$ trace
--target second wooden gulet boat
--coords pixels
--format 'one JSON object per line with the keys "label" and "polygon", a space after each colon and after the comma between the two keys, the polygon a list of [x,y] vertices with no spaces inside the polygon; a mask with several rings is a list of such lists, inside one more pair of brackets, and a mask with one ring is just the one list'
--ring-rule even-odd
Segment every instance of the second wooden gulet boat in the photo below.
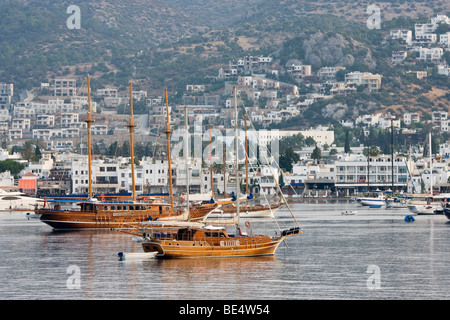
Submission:
{"label": "second wooden gulet boat", "polygon": [[170,138],[171,132],[166,89],[167,125],[166,129],[169,166],[170,204],[162,203],[155,199],[151,199],[146,201],[141,197],[138,202],[135,188],[134,171],[133,132],[136,125],[133,119],[133,105],[132,84],[130,81],[130,121],[127,126],[130,132],[132,185],[132,197],[131,201],[119,201],[107,202],[93,198],[92,183],[91,158],[91,138],[90,131],[92,122],[90,92],[90,80],[88,76],[87,80],[88,94],[88,112],[86,121],[88,133],[88,155],[89,181],[88,198],[83,201],[77,201],[79,209],[73,209],[63,210],[60,202],[51,202],[54,207],[37,209],[35,213],[39,216],[41,221],[49,225],[55,229],[109,229],[128,228],[131,226],[137,226],[146,221],[156,220],[177,221],[200,221],[204,219],[210,211],[219,206],[215,203],[210,203],[199,206],[194,206],[188,210],[184,208],[175,208],[173,200],[172,181],[170,165]]}

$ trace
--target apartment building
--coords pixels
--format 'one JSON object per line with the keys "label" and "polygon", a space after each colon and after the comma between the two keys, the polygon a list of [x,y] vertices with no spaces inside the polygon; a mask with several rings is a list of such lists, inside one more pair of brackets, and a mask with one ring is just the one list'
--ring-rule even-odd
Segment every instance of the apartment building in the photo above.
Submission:
{"label": "apartment building", "polygon": [[1,83],[0,84],[0,109],[9,109],[12,101],[12,99],[14,92],[14,88],[13,84]]}
{"label": "apartment building", "polygon": [[22,139],[23,137],[22,129],[9,129],[8,134],[9,141],[10,140],[15,140]]}
{"label": "apartment building", "polygon": [[308,130],[258,130],[258,140],[261,145],[267,145],[275,140],[281,140],[282,138],[292,136],[298,134],[302,134],[305,138],[310,137],[314,139],[318,146],[322,146],[326,144],[331,145],[334,141],[334,131],[330,131],[328,127],[319,127]]}
{"label": "apartment building", "polygon": [[444,111],[433,111],[432,114],[432,120],[431,120],[434,126],[434,128],[438,128],[441,131],[448,132],[448,128],[449,124],[448,123],[449,121],[448,116],[448,112]]}
{"label": "apartment building", "polygon": [[417,59],[423,62],[431,62],[433,63],[440,62],[442,58],[443,54],[443,49],[441,48],[420,48],[419,51],[419,56]]}
{"label": "apartment building", "polygon": [[370,72],[364,72],[354,71],[356,72],[351,72],[346,74],[345,77],[345,83],[347,84],[351,84],[362,85],[368,89],[370,91],[378,91],[381,89],[381,85],[382,75],[369,73]]}
{"label": "apartment building", "polygon": [[79,122],[79,114],[77,113],[61,113],[60,124],[61,127],[63,128],[72,127],[76,126]]}
{"label": "apartment building", "polygon": [[102,125],[98,124],[100,125],[92,125],[91,129],[91,133],[94,135],[107,135],[108,131],[108,129],[107,125]]}
{"label": "apartment building", "polygon": [[36,116],[36,124],[37,126],[46,127],[54,127],[55,125],[55,116],[53,115],[49,115],[41,114]]}
{"label": "apartment building", "polygon": [[311,71],[311,65],[299,65],[293,64],[287,67],[287,72],[292,75],[294,76],[305,77],[311,76],[312,72]]}
{"label": "apartment building", "polygon": [[411,30],[401,29],[394,29],[390,31],[390,38],[394,40],[399,39],[403,40],[406,44],[411,45],[413,39]]}
{"label": "apartment building", "polygon": [[320,68],[318,73],[321,80],[335,80],[336,76],[336,73],[340,70],[344,70],[347,68],[343,67],[336,66],[334,67],[324,67]]}
{"label": "apartment building", "polygon": [[[340,155],[335,162],[335,171],[336,177],[335,182],[335,186],[337,190],[348,196],[353,195],[358,191],[370,189],[371,190],[377,189],[384,190],[392,189],[392,163],[390,155],[382,155],[375,157],[370,157],[368,162],[366,156],[360,155]],[[394,190],[404,188],[407,183],[408,177],[407,158],[399,156],[394,156],[393,173]]]}
{"label": "apartment building", "polygon": [[392,54],[391,62],[394,64],[402,63],[406,58],[407,56],[407,52],[405,51],[393,51]]}
{"label": "apartment building", "polygon": [[437,24],[435,23],[429,23],[425,24],[415,24],[415,34],[416,38],[427,34],[431,34],[435,32],[437,27]]}
{"label": "apartment building", "polygon": [[441,34],[439,39],[439,43],[445,47],[450,48],[450,31],[444,34]]}
{"label": "apartment building", "polygon": [[189,84],[191,85],[186,85],[186,92],[193,93],[201,92],[205,91],[205,85],[195,85]]}
{"label": "apartment building", "polygon": [[64,97],[77,96],[76,81],[75,79],[55,79],[54,82],[54,96],[60,97]]}
{"label": "apartment building", "polygon": [[412,113],[405,113],[403,119],[405,125],[409,125],[413,123],[420,122],[420,115],[416,112]]}
{"label": "apartment building", "polygon": [[31,120],[29,119],[22,119],[16,118],[11,121],[11,129],[20,129],[23,131],[30,131],[31,127]]}
{"label": "apartment building", "polygon": [[118,90],[114,88],[104,88],[100,89],[97,89],[96,93],[96,97],[100,98],[111,97],[117,97],[118,95]]}

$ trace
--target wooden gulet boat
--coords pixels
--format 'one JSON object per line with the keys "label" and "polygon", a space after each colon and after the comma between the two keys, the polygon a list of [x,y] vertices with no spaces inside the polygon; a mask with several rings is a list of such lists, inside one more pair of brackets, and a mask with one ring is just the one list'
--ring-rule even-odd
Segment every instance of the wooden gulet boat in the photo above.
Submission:
{"label": "wooden gulet boat", "polygon": [[206,204],[199,206],[194,206],[189,210],[174,207],[173,199],[172,180],[170,164],[170,136],[171,132],[167,98],[167,92],[166,90],[167,124],[166,130],[168,150],[169,166],[170,204],[166,204],[160,203],[154,200],[149,201],[137,201],[135,188],[134,167],[133,132],[136,125],[133,121],[133,112],[132,85],[130,81],[130,106],[131,116],[128,126],[130,133],[132,182],[133,188],[131,201],[104,202],[92,197],[91,148],[91,136],[90,131],[91,125],[94,121],[91,116],[90,87],[90,80],[88,76],[87,80],[89,109],[86,122],[88,131],[88,151],[89,185],[88,198],[84,201],[78,201],[79,210],[75,209],[62,210],[61,203],[55,202],[52,208],[44,208],[35,210],[41,221],[49,225],[55,229],[109,229],[128,228],[131,226],[137,226],[146,221],[156,220],[177,221],[185,221],[189,219],[192,221],[202,221],[207,215],[207,214],[218,206],[216,203]]}
{"label": "wooden gulet boat", "polygon": [[147,253],[156,252],[156,257],[161,258],[188,258],[211,257],[234,257],[274,255],[276,250],[282,241],[287,237],[301,233],[300,227],[296,227],[283,231],[280,235],[272,237],[265,235],[258,235],[228,234],[224,227],[216,226],[209,226],[199,223],[185,223],[187,224],[155,222],[151,224],[151,228],[147,229],[150,233],[143,233],[144,238],[142,242],[143,251]]}
{"label": "wooden gulet boat", "polygon": [[[301,230],[299,224],[295,227],[282,231],[279,234],[272,237],[264,235],[243,234],[239,226],[239,221],[236,225],[236,234],[228,234],[223,226],[208,226],[203,223],[185,222],[175,222],[151,221],[143,224],[149,227],[139,229],[142,237],[142,246],[145,253],[155,253],[156,258],[188,258],[211,257],[234,257],[274,255],[276,250],[282,241],[287,237],[300,234]],[[236,168],[238,168],[238,133],[237,104],[235,104],[236,112]],[[239,203],[241,199],[237,198],[235,202],[237,213],[239,219],[240,207]],[[240,189],[239,179],[236,179],[236,192]],[[283,195],[284,200],[290,211],[291,209]],[[245,227],[250,227],[248,220]],[[291,213],[295,221],[295,216]],[[236,94],[236,86],[234,89]]]}

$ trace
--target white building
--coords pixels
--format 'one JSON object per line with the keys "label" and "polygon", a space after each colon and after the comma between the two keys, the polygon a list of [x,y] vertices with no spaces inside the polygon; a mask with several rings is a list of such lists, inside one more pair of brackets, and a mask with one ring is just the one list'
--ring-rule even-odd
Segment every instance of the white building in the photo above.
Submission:
{"label": "white building", "polygon": [[[336,169],[336,188],[346,195],[354,195],[356,190],[367,190],[368,186],[371,190],[380,189],[388,190],[392,188],[392,164],[390,155],[382,155],[375,157],[370,157],[368,162],[366,156],[360,155],[339,155],[338,159],[335,163]],[[394,189],[405,188],[408,180],[408,176],[407,159],[404,157],[394,156],[394,173],[393,177],[394,185]],[[366,174],[369,170],[369,176]],[[367,180],[369,178],[369,184]]]}
{"label": "white building", "polygon": [[420,60],[424,62],[440,62],[443,55],[443,49],[441,48],[420,48],[419,51],[419,55],[418,60]]}
{"label": "white building", "polygon": [[394,29],[390,31],[390,35],[391,39],[395,39],[393,40],[399,39],[403,40],[406,44],[411,45],[412,41],[412,32],[411,30],[401,29]]}
{"label": "white building", "polygon": [[15,140],[22,139],[23,136],[22,129],[10,129],[8,133],[8,136],[9,140]]}
{"label": "white building", "polygon": [[55,125],[55,116],[53,115],[49,115],[41,114],[36,116],[36,124],[37,126],[50,127],[54,127]]}
{"label": "white building", "polygon": [[30,131],[31,127],[31,120],[29,119],[22,119],[16,118],[11,121],[11,129],[20,129],[23,131]]}
{"label": "white building", "polygon": [[442,65],[438,65],[437,67],[438,69],[437,73],[441,75],[443,75],[450,76],[450,67],[449,67]]}
{"label": "white building", "polygon": [[403,120],[406,125],[410,125],[412,123],[420,122],[420,115],[416,112],[412,113],[405,113],[403,119]]}
{"label": "white building", "polygon": [[93,125],[92,124],[91,131],[93,135],[107,135],[108,131],[108,129],[107,125],[103,125],[97,124],[99,125]]}
{"label": "white building", "polygon": [[347,69],[344,67],[340,67],[336,66],[334,67],[323,67],[319,69],[319,77],[324,80],[334,80],[336,76],[336,74],[339,70],[343,70]]}
{"label": "white building", "polygon": [[439,39],[439,43],[448,48],[450,48],[450,32],[448,32],[444,34],[441,34]]}
{"label": "white building", "polygon": [[346,74],[345,77],[345,82],[348,86],[348,84],[362,85],[369,89],[371,91],[377,91],[381,89],[381,86],[382,76],[378,74],[373,74],[368,72],[364,72],[354,71],[356,72],[351,72]]}
{"label": "white building", "polygon": [[[378,114],[360,116],[355,120],[355,124],[357,125],[361,123],[363,126],[368,127],[376,127],[384,129],[392,127],[391,126],[391,117],[389,114],[385,116],[381,113],[376,113]],[[400,128],[401,124],[401,120],[394,120],[393,119],[392,124],[395,128]]]}
{"label": "white building", "polygon": [[433,111],[432,114],[432,120],[431,120],[435,128],[437,128],[441,130],[441,131],[448,132],[448,121],[449,123],[448,114],[446,111]]}
{"label": "white building", "polygon": [[307,130],[259,130],[258,134],[258,138],[261,145],[267,145],[275,140],[281,140],[282,138],[292,136],[298,134],[302,134],[305,138],[310,137],[314,139],[318,146],[322,146],[326,144],[331,145],[334,141],[334,131],[329,129],[328,127],[316,127],[318,128]]}
{"label": "white building", "polygon": [[395,64],[403,62],[407,56],[407,52],[405,51],[393,51],[391,60],[393,64]]}
{"label": "white building", "polygon": [[78,124],[79,122],[79,114],[77,113],[61,113],[61,117],[60,122],[61,127],[65,128],[66,127],[71,127],[75,124]]}
{"label": "white building", "polygon": [[437,15],[436,17],[432,17],[431,20],[431,24],[433,24],[435,25],[439,23],[444,23],[450,25],[450,17],[449,17],[445,15]]}
{"label": "white building", "polygon": [[54,82],[54,96],[66,97],[71,96],[76,96],[76,80],[74,79],[55,79]]}
{"label": "white building", "polygon": [[415,32],[416,40],[418,36],[421,37],[421,36],[434,33],[437,27],[437,24],[435,23],[430,23],[426,24],[415,24]]}
{"label": "white building", "polygon": [[12,101],[13,91],[14,93],[14,88],[13,84],[0,83],[0,109],[9,109]]}
{"label": "white building", "polygon": [[145,192],[155,193],[156,192],[160,193],[167,192],[168,180],[168,162],[166,157],[144,157],[140,163],[142,167],[143,171],[143,187]]}

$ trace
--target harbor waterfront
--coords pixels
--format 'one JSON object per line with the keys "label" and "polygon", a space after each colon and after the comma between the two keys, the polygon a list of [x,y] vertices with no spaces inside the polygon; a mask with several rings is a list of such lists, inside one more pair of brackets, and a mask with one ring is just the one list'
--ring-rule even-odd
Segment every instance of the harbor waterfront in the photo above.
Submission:
{"label": "harbor waterfront", "polygon": [[[249,300],[347,299],[356,300],[424,299],[437,300],[450,299],[448,269],[450,262],[450,221],[444,214],[415,216],[414,222],[405,222],[405,216],[410,214],[407,209],[389,209],[362,207],[350,200],[311,199],[300,203],[292,203],[291,207],[302,228],[303,234],[290,238],[280,245],[275,255],[267,257],[236,258],[152,259],[119,261],[118,252],[135,253],[143,252],[141,244],[133,241],[129,234],[116,231],[100,230],[56,231],[37,219],[28,220],[23,213],[0,214],[0,275],[2,282],[0,298],[4,300],[91,300],[95,299],[172,300]],[[290,212],[282,207],[276,214],[276,219],[249,219],[250,225],[245,232],[272,235],[278,224],[281,230],[291,222]],[[344,211],[356,213],[345,216]]]}

